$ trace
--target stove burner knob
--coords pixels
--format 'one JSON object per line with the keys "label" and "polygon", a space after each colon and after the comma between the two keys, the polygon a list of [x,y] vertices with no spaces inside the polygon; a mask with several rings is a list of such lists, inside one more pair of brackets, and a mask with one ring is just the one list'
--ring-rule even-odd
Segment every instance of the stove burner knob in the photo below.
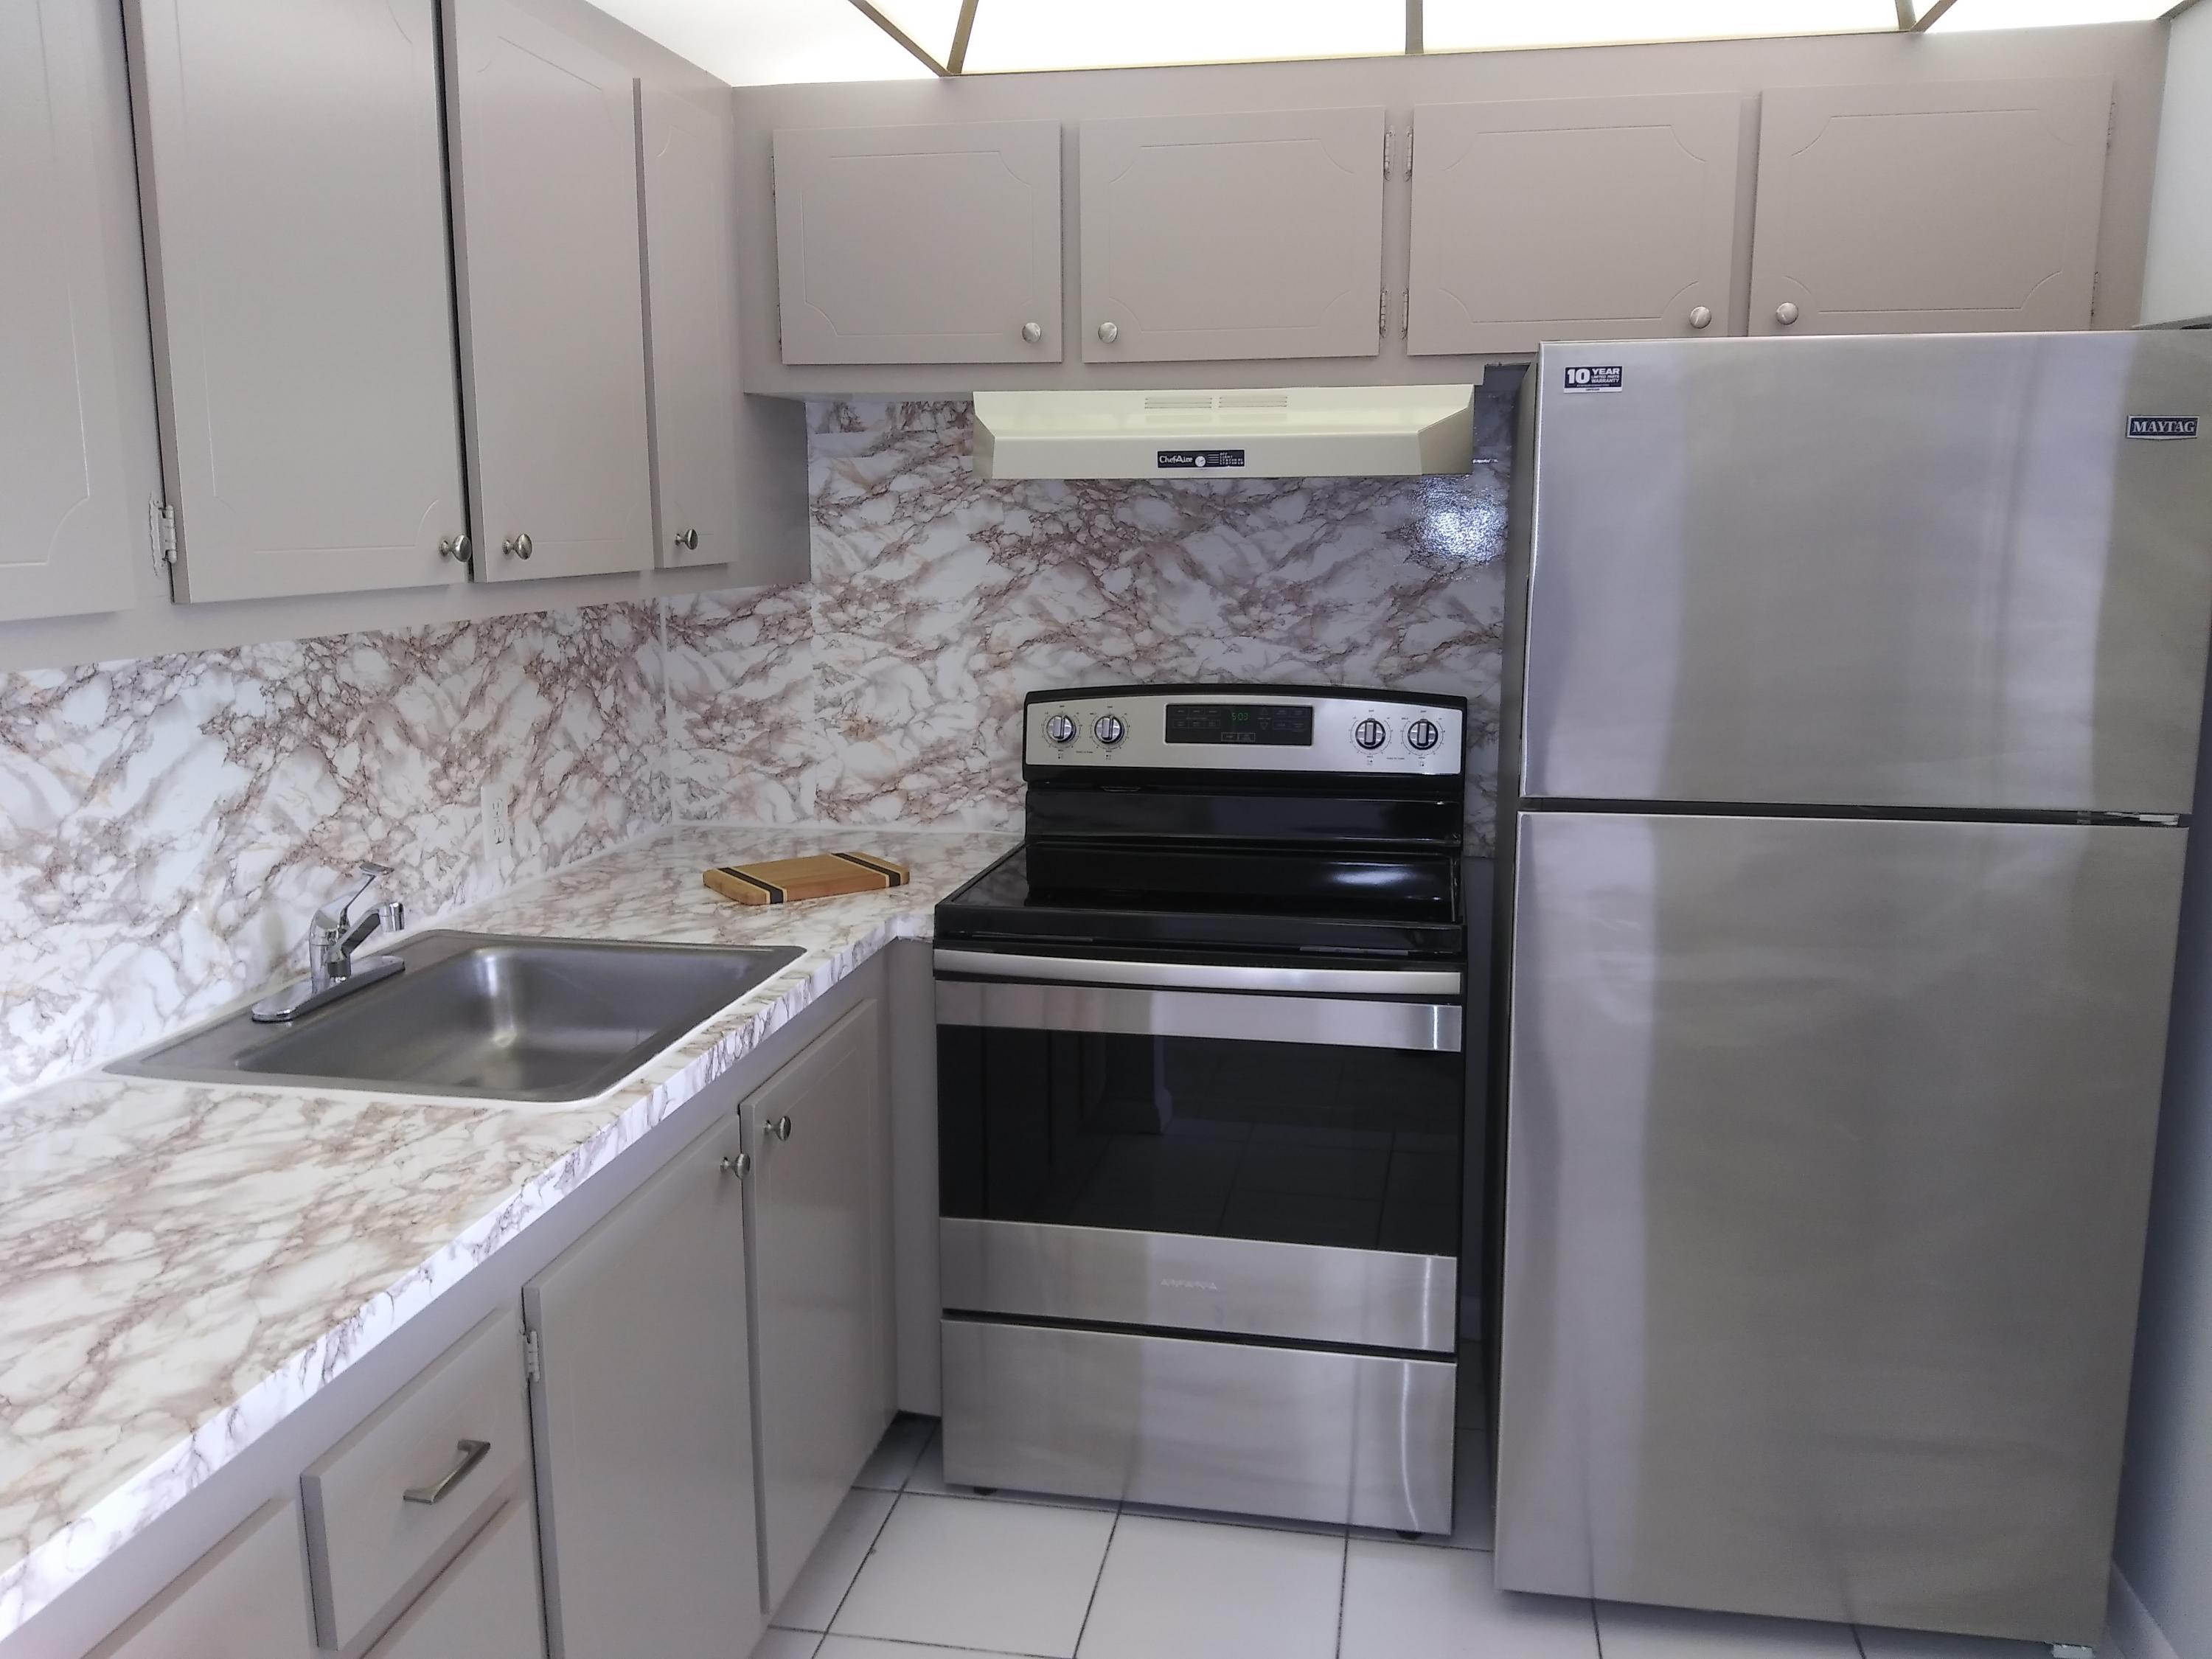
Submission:
{"label": "stove burner knob", "polygon": [[1355,742],[1364,750],[1372,750],[1379,748],[1387,741],[1388,733],[1384,726],[1379,720],[1370,718],[1360,721],[1353,732]]}
{"label": "stove burner knob", "polygon": [[1056,745],[1063,745],[1073,740],[1078,730],[1075,721],[1066,714],[1054,714],[1048,717],[1044,726],[1045,735]]}
{"label": "stove burner knob", "polygon": [[1435,722],[1426,719],[1419,719],[1408,727],[1407,738],[1412,747],[1417,750],[1426,750],[1434,747],[1440,739],[1440,731]]}
{"label": "stove burner knob", "polygon": [[1093,726],[1094,736],[1099,743],[1109,747],[1120,744],[1125,734],[1124,722],[1116,716],[1107,714],[1098,717]]}

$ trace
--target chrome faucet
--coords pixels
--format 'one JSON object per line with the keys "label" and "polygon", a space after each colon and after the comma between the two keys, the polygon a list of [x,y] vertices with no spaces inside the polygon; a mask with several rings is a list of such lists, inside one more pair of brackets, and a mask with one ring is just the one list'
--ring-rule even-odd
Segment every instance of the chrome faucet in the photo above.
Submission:
{"label": "chrome faucet", "polygon": [[342,896],[318,908],[311,922],[308,938],[310,975],[254,1004],[251,1018],[260,1024],[288,1021],[401,971],[405,965],[398,957],[380,956],[356,960],[354,953],[379,927],[397,933],[404,925],[404,904],[395,899],[376,908],[354,921],[351,908],[380,878],[392,873],[389,867],[365,860],[356,867],[354,886]]}

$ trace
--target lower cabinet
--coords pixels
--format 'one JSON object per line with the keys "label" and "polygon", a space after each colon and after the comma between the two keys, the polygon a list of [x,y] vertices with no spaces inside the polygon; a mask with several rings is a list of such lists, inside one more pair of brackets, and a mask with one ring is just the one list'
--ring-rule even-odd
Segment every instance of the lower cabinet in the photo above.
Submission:
{"label": "lower cabinet", "polygon": [[744,1125],[732,1115],[659,1171],[525,1288],[525,1317],[538,1344],[539,1375],[534,1392],[549,1611],[556,1659],[628,1659],[647,1653],[672,1659],[744,1655],[764,1625],[758,1577],[748,1350],[744,1212]]}
{"label": "lower cabinet", "polygon": [[530,1503],[519,1498],[502,1507],[369,1652],[367,1659],[544,1659],[536,1537]]}
{"label": "lower cabinet", "polygon": [[774,1609],[787,1591],[893,1415],[895,1395],[888,1240],[887,1122],[883,1084],[879,1005],[872,1000],[854,1009],[748,1098],[741,1109],[753,1136],[751,1259],[754,1370],[758,1428],[761,1540],[768,1607]]}
{"label": "lower cabinet", "polygon": [[309,1620],[299,1507],[289,1499],[272,1500],[204,1557],[97,1650],[90,1659],[307,1659],[314,1646]]}

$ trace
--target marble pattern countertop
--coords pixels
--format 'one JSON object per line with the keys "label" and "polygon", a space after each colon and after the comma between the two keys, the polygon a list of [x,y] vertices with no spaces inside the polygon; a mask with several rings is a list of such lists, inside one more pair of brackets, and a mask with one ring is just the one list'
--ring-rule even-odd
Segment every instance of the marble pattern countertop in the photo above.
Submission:
{"label": "marble pattern countertop", "polygon": [[[0,1638],[3,1638],[417,1312],[893,939],[928,936],[934,903],[1016,843],[1006,834],[682,826],[613,850],[437,921],[436,927],[542,936],[804,947],[801,957],[597,1101],[554,1109],[449,1103],[370,1092],[210,1087],[93,1073],[55,1084],[0,1109]],[[704,889],[700,872],[712,863],[840,848],[872,849],[912,866],[909,887],[782,908],[741,908]]]}

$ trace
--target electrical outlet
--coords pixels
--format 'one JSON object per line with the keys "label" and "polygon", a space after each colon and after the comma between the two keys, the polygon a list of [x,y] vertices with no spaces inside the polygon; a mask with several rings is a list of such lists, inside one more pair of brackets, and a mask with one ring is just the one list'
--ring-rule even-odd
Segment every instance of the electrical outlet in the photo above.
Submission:
{"label": "electrical outlet", "polygon": [[511,810],[504,789],[495,782],[486,781],[482,787],[483,830],[486,858],[495,866],[502,863],[514,839]]}

